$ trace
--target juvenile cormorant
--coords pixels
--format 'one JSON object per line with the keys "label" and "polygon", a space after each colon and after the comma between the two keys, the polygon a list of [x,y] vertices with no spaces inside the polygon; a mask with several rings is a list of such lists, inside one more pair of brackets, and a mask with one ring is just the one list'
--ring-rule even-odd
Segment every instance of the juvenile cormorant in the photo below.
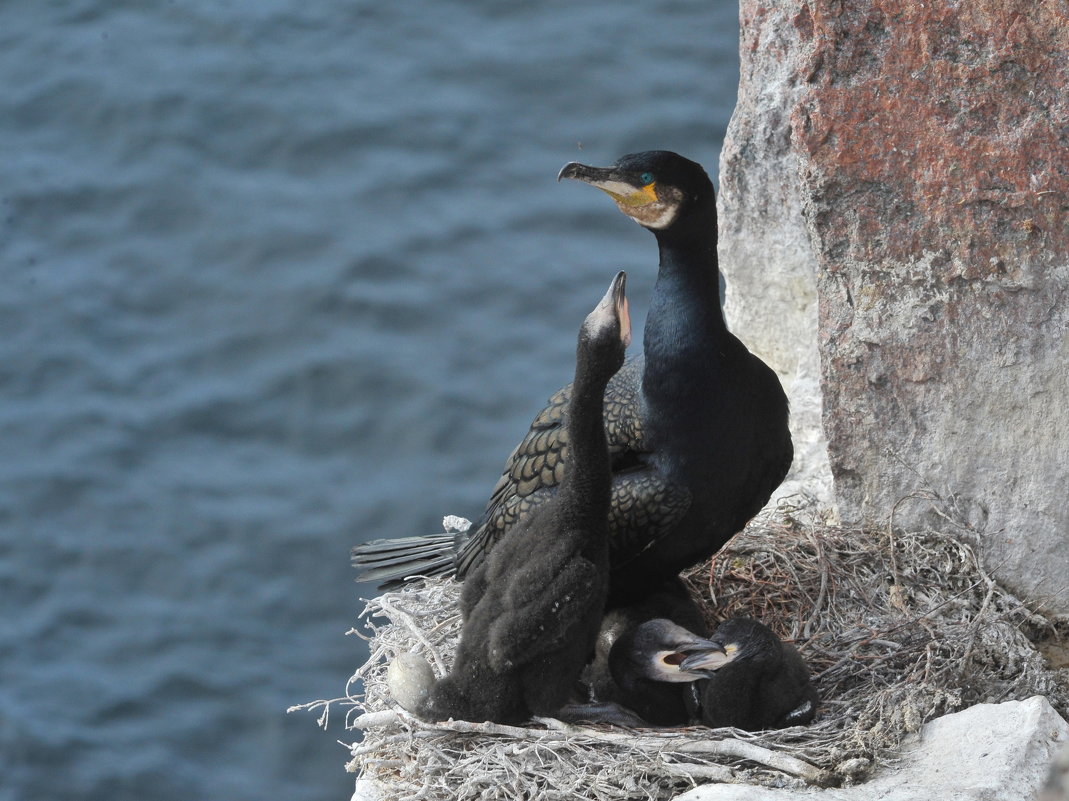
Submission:
{"label": "juvenile cormorant", "polygon": [[[652,232],[658,241],[660,260],[644,334],[644,356],[629,360],[607,386],[604,411],[613,471],[610,512],[611,606],[632,602],[678,572],[712,555],[759,510],[786,475],[793,456],[786,397],[775,373],[728,331],[720,308],[715,197],[712,184],[700,165],[667,150],[625,155],[613,167],[599,168],[567,163],[557,177],[582,181],[609,193],[622,212]],[[573,388],[569,384],[553,396],[509,458],[481,517],[451,542],[448,536],[372,542],[353,549],[353,560],[369,580],[395,580],[412,574],[431,575],[454,570],[462,580],[508,530],[555,495],[567,454],[566,419]]]}
{"label": "juvenile cormorant", "polygon": [[733,727],[751,731],[807,724],[813,719],[819,703],[817,695],[810,681],[808,668],[798,651],[790,644],[782,641],[764,624],[748,618],[736,617],[723,622],[709,639],[709,649],[689,648],[689,653],[678,665],[679,673],[707,680],[701,691],[701,721],[711,727]]}
{"label": "juvenile cormorant", "polygon": [[595,656],[584,675],[594,703],[586,715],[587,719],[617,722],[627,718],[616,715],[612,705],[618,705],[636,713],[645,725],[666,726],[684,725],[697,715],[699,699],[692,676],[679,674],[678,662],[697,649],[714,647],[706,638],[704,617],[679,578],[674,577],[641,601],[608,611],[602,621],[595,649]]}
{"label": "juvenile cormorant", "polygon": [[592,651],[608,590],[608,510],[611,488],[610,462],[603,418],[605,385],[622,364],[631,332],[625,292],[625,274],[621,272],[581,328],[577,348],[577,360],[566,430],[570,448],[562,478],[552,499],[514,526],[469,576],[462,590],[460,603],[464,624],[452,671],[433,685],[414,711],[430,721],[450,718],[515,724],[533,715],[551,715],[565,703]]}

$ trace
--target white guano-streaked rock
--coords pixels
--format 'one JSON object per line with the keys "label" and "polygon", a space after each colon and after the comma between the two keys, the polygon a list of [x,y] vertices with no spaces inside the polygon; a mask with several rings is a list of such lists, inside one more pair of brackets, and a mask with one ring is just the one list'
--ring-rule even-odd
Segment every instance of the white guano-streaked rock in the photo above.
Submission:
{"label": "white guano-streaked rock", "polygon": [[350,801],[386,801],[390,796],[385,787],[380,783],[373,780],[362,778],[357,778],[355,784],[355,789]]}
{"label": "white guano-streaked rock", "polygon": [[817,500],[822,509],[833,507],[832,479],[821,422],[822,408],[817,328],[817,257],[802,210],[798,158],[792,149],[789,122],[785,116],[804,90],[793,77],[794,63],[783,56],[799,51],[798,32],[790,19],[796,11],[784,6],[761,4],[759,25],[747,17],[756,11],[744,3],[741,8],[741,71],[737,105],[730,122],[721,155],[718,205],[720,266],[726,283],[725,314],[730,330],[777,372],[789,399],[795,456],[791,471],[772,499],[803,493]]}
{"label": "white guano-streaked rock", "polygon": [[852,787],[835,789],[775,790],[759,786],[719,784],[703,785],[676,797],[676,801],[1034,801],[1045,784],[1056,753],[1069,742],[1069,726],[1041,695],[1022,701],[978,705],[931,721],[922,728],[918,741],[904,747],[900,763],[885,769],[870,780]]}

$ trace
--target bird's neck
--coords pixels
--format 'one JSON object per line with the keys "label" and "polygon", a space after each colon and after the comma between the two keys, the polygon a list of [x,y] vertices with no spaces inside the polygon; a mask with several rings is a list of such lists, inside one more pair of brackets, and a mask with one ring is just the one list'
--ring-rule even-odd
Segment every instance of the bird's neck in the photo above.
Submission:
{"label": "bird's neck", "polygon": [[708,372],[701,369],[720,352],[720,343],[728,335],[720,303],[720,277],[716,250],[717,242],[715,209],[708,209],[705,214],[695,214],[666,231],[656,232],[659,246],[660,265],[650,304],[644,335],[645,370],[643,380],[643,391],[648,401],[656,402],[662,395],[676,407],[684,399],[679,396],[689,387],[700,390],[701,379]]}
{"label": "bird's neck", "polygon": [[[577,516],[585,515],[595,522],[604,522],[609,503],[611,487],[611,468],[603,417],[604,395],[608,378],[590,374],[584,367],[585,359],[580,355],[567,418],[568,452],[564,479],[560,488],[562,493],[576,497],[580,502],[569,505]],[[585,521],[574,520],[570,522],[580,524]]]}

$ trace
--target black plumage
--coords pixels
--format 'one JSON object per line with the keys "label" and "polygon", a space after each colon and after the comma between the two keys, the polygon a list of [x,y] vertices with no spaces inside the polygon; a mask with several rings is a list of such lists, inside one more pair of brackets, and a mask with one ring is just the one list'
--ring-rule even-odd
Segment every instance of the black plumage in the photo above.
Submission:
{"label": "black plumage", "polygon": [[806,724],[812,721],[820,702],[810,680],[809,671],[802,657],[792,645],[782,641],[765,625],[755,620],[738,617],[723,622],[709,639],[713,646],[705,652],[693,650],[679,665],[680,672],[706,679],[701,692],[701,721],[711,727],[732,727],[753,731]]}
{"label": "black plumage", "polygon": [[621,272],[580,330],[575,376],[566,429],[570,451],[554,498],[511,529],[470,574],[461,592],[462,634],[452,671],[433,685],[415,711],[427,720],[458,719],[517,723],[533,715],[551,715],[567,701],[593,648],[608,589],[608,510],[612,477],[602,411],[606,383],[622,364],[631,329],[624,293],[625,275]]}
{"label": "black plumage", "polygon": [[[787,473],[793,453],[789,432],[787,400],[775,373],[727,330],[720,305],[715,196],[711,182],[700,165],[669,151],[652,151],[623,157],[611,168],[594,168],[572,163],[565,166],[559,176],[586,182],[609,193],[623,212],[651,231],[658,241],[660,263],[645,327],[643,356],[628,361],[607,385],[604,410],[613,474],[609,515],[612,606],[626,604],[715,552],[763,506]],[[378,541],[354,548],[353,560],[367,579],[380,580],[455,571],[461,580],[481,562],[503,535],[556,494],[567,458],[566,424],[573,387],[568,385],[553,396],[510,457],[481,517],[457,537],[408,538],[403,542]]]}
{"label": "black plumage", "polygon": [[[647,725],[664,726],[685,725],[696,716],[699,700],[692,676],[679,674],[678,664],[691,649],[711,646],[704,638],[706,631],[703,614],[679,578],[673,578],[641,601],[608,611],[602,621],[595,649],[595,655],[584,676],[594,705],[618,705],[632,711]],[[586,719],[616,721],[620,717],[608,706],[604,712],[593,708]]]}

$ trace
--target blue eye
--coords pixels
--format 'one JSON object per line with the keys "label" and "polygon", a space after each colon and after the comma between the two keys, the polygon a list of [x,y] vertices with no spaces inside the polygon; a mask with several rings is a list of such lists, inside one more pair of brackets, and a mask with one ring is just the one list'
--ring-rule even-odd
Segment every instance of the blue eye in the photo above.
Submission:
{"label": "blue eye", "polygon": [[640,175],[640,179],[644,185],[648,185],[654,182],[654,176],[649,172],[645,172]]}

